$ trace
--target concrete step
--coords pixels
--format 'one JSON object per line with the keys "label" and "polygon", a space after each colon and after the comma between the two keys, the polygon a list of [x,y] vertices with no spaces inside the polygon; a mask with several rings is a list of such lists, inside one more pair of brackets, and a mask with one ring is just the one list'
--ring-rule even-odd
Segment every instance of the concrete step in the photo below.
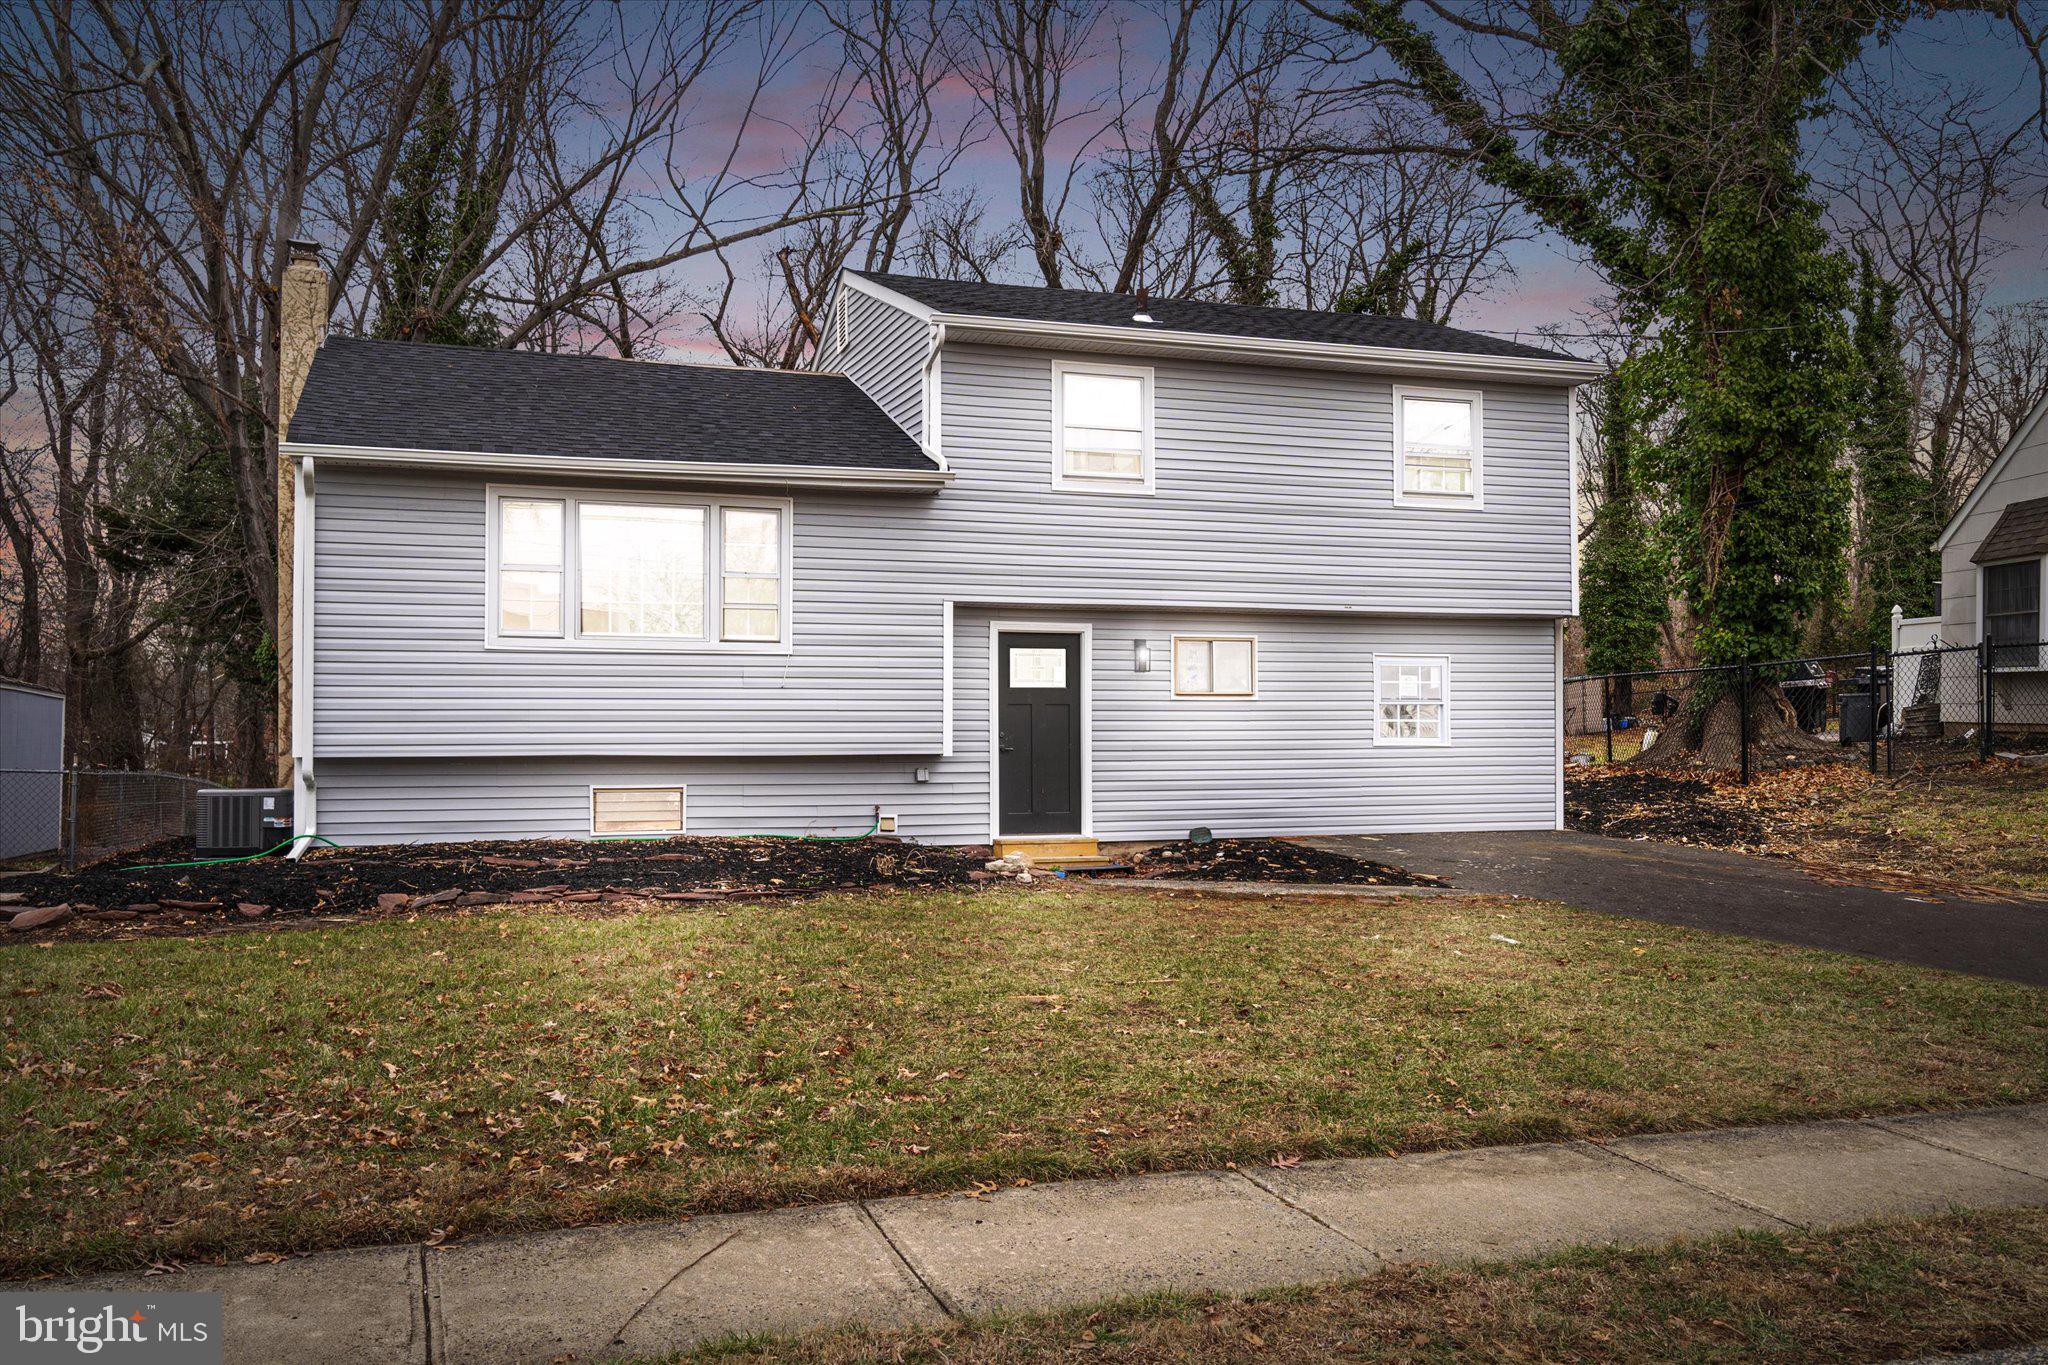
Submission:
{"label": "concrete step", "polygon": [[994,846],[997,857],[1017,855],[1039,864],[1049,860],[1094,858],[1099,856],[1098,841],[1092,837],[1070,836],[1024,836],[998,839]]}

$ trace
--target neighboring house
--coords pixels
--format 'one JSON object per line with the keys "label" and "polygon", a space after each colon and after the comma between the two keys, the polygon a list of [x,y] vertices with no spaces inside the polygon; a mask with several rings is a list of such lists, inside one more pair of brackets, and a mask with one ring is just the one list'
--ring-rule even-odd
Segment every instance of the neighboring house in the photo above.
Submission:
{"label": "neighboring house", "polygon": [[282,445],[294,480],[293,747],[299,829],[346,842],[639,833],[860,832],[877,820],[912,840],[972,843],[1019,837],[1171,838],[1201,824],[1222,835],[1558,826],[1561,820],[1559,621],[1576,611],[1571,391],[1598,368],[1548,351],[1414,321],[846,273],[825,319],[816,373],[788,373],[334,339],[319,348]]}
{"label": "neighboring house", "polygon": [[[2042,603],[2048,596],[2048,399],[2044,399],[2020,424],[1935,542],[1942,558],[1940,640],[1947,645],[1990,645],[1994,729],[2048,729],[2048,650],[2044,650]],[[1975,723],[1967,701],[1944,688],[1943,720],[1951,727]]]}

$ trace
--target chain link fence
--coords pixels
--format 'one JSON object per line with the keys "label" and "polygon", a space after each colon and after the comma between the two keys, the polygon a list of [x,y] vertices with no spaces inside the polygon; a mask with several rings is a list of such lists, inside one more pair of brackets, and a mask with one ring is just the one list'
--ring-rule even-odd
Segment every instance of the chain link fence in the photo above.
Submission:
{"label": "chain link fence", "polygon": [[218,784],[181,774],[68,768],[0,768],[0,860],[58,858],[69,868],[168,838],[190,838],[195,836],[199,791]]}
{"label": "chain link fence", "polygon": [[1972,762],[2006,752],[2048,753],[2048,642],[2007,642],[1929,647],[1731,665],[1578,676],[1565,679],[1563,721],[1568,760],[1623,763],[1685,731],[1690,754],[1701,766],[1735,771],[1745,783],[1758,768],[1833,761],[1858,763],[1875,773],[1895,773]]}

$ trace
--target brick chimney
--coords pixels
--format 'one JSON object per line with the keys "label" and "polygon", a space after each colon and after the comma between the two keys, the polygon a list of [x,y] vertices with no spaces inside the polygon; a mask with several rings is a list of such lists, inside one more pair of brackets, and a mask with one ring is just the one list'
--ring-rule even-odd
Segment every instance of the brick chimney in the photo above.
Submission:
{"label": "brick chimney", "polygon": [[[290,423],[316,353],[326,334],[330,297],[329,277],[317,243],[296,238],[287,243],[289,258],[279,293],[278,424],[280,442],[287,438]],[[294,783],[293,723],[294,556],[297,464],[279,454],[276,486],[278,615],[276,641],[278,664],[277,724],[277,769],[280,786]]]}

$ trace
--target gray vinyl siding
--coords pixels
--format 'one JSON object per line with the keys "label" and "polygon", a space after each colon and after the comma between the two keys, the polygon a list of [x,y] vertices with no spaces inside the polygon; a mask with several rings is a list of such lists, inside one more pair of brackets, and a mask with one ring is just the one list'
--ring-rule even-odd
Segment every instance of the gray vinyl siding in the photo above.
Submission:
{"label": "gray vinyl siding", "polygon": [[847,287],[842,291],[840,306],[847,309],[844,350],[837,346],[837,318],[831,320],[833,343],[822,367],[842,371],[913,438],[923,441],[923,372],[930,337],[927,323],[871,295]]}
{"label": "gray vinyl siding", "polygon": [[[873,577],[890,552],[885,528],[903,511],[901,497],[800,498],[792,522],[792,652],[785,654],[486,647],[486,479],[331,466],[319,472],[315,522],[314,702],[316,756],[551,754],[805,754],[900,752],[937,748],[940,730],[942,607],[937,597]],[[886,513],[878,524],[868,501]]]}
{"label": "gray vinyl siding", "polygon": [[1391,380],[1347,373],[1153,360],[1157,491],[1148,497],[1053,489],[1052,355],[1026,350],[948,345],[942,355],[944,446],[957,481],[936,500],[947,580],[959,598],[1117,604],[1181,604],[1295,610],[1572,614],[1573,529],[1567,394],[1561,387],[1484,385],[1484,508],[1473,510],[1395,506]]}
{"label": "gray vinyl siding", "polygon": [[[877,805],[899,816],[902,835],[927,842],[979,843],[989,838],[989,656],[992,620],[1090,624],[1094,834],[1103,839],[1171,838],[1200,823],[1223,835],[1547,827],[1555,824],[1558,749],[1553,624],[1535,620],[1290,617],[1231,614],[1024,612],[962,609],[955,617],[954,753],[811,759],[498,757],[493,759],[333,760],[320,767],[319,832],[344,843],[587,834],[590,785],[685,783],[691,833],[838,833],[866,828]],[[1449,663],[1451,745],[1439,748],[1401,748],[1373,743],[1373,660],[1376,653],[1443,655]],[[1170,637],[1203,632],[1258,635],[1258,696],[1247,700],[1173,697]],[[1133,643],[1142,638],[1153,645],[1153,670],[1135,672]]]}
{"label": "gray vinyl siding", "polygon": [[1484,389],[1485,509],[1472,511],[1395,507],[1390,382],[1356,375],[1163,362],[1155,366],[1157,492],[1144,498],[1052,489],[1051,356],[990,348],[948,348],[944,368],[946,444],[957,480],[939,493],[793,493],[792,651],[786,654],[486,648],[485,477],[333,466],[320,469],[314,522],[314,751],[319,758],[550,755],[796,756],[931,753],[940,746],[941,626],[946,601],[1108,609],[1553,617],[1571,612],[1569,449],[1564,390],[1500,385]]}

